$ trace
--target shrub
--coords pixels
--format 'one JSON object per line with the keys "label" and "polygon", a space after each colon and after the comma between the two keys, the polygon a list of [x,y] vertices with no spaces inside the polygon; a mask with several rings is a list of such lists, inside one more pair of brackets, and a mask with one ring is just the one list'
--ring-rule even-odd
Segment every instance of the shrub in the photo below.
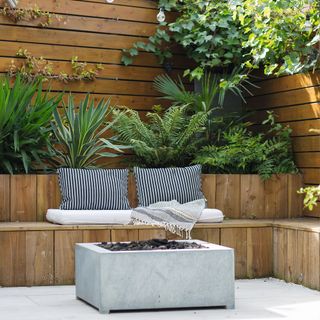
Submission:
{"label": "shrub", "polygon": [[113,144],[114,136],[108,139],[104,138],[108,130],[113,126],[114,122],[108,122],[107,117],[111,112],[109,100],[107,101],[101,100],[95,107],[93,99],[90,101],[89,94],[79,105],[79,109],[75,106],[73,97],[70,94],[67,105],[64,104],[62,115],[56,109],[54,112],[54,120],[52,123],[52,129],[55,139],[54,143],[56,156],[55,160],[57,165],[73,168],[93,168],[99,166],[97,162],[102,158],[117,157],[119,154],[110,151],[122,152],[123,146]]}
{"label": "shrub", "polygon": [[118,120],[114,127],[120,138],[126,145],[131,145],[134,155],[133,163],[140,166],[151,167],[163,167],[182,166],[189,165],[194,158],[194,155],[203,141],[202,136],[207,117],[207,113],[199,112],[191,116],[187,115],[186,107],[177,106],[170,108],[161,115],[161,111],[148,113],[146,122],[142,121],[139,116],[138,112],[129,109],[125,111],[116,111],[115,116]]}
{"label": "shrub", "polygon": [[49,98],[48,93],[43,93],[41,82],[38,81],[29,83],[21,79],[19,74],[11,87],[8,79],[4,78],[0,79],[0,171],[13,174],[23,172],[27,173],[35,169],[45,168],[44,161],[50,158],[52,155],[49,150],[50,122],[53,112],[59,103],[61,96]]}
{"label": "shrub", "polygon": [[293,160],[290,137],[291,129],[290,129],[279,124],[275,124],[273,115],[269,112],[269,118],[263,123],[266,125],[271,125],[271,129],[268,130],[267,134],[259,134],[255,135],[251,132],[242,124],[233,126],[223,133],[216,145],[211,145],[203,147],[200,151],[194,162],[203,165],[209,173],[243,173],[258,174],[264,179],[269,178],[272,174],[289,173],[296,173],[297,169]]}

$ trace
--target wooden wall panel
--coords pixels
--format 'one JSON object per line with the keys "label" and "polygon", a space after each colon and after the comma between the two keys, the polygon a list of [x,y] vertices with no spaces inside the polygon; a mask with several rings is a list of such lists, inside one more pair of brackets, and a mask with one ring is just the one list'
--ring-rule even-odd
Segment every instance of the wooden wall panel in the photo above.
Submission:
{"label": "wooden wall panel", "polygon": [[22,286],[26,285],[26,233],[17,231],[18,232],[1,232],[0,235],[0,286]]}
{"label": "wooden wall panel", "polygon": [[41,285],[48,285],[54,283],[54,245],[53,241],[54,237],[54,231],[27,231],[26,234],[26,283],[28,286]]}
{"label": "wooden wall panel", "polygon": [[10,221],[10,175],[0,175],[0,222]]}
{"label": "wooden wall panel", "polygon": [[74,252],[75,244],[83,242],[83,234],[81,230],[77,231],[56,231],[55,234],[55,284],[74,284],[74,265],[75,261]]}
{"label": "wooden wall panel", "polygon": [[[296,162],[302,173],[304,173],[304,181],[306,185],[315,184],[320,184],[320,134],[311,130],[314,129],[320,129],[320,71],[307,73],[270,79],[265,79],[255,82],[260,87],[254,90],[253,97],[247,97],[247,109],[251,111],[257,111],[251,118],[255,123],[260,124],[266,117],[266,110],[272,110],[276,116],[278,122],[291,127],[293,140],[293,148]],[[308,215],[320,216],[317,214],[308,213]]]}
{"label": "wooden wall panel", "polygon": [[37,204],[36,197],[37,199],[36,180],[36,175],[27,174],[29,175],[15,175],[11,176],[11,187],[10,200],[11,214],[10,218],[12,222],[21,221],[37,221]]}
{"label": "wooden wall panel", "polygon": [[51,209],[58,208],[60,204],[60,191],[58,183],[58,179],[57,175],[37,175],[37,195],[36,199],[37,209],[37,221],[46,221],[45,216],[48,208],[53,208]]}

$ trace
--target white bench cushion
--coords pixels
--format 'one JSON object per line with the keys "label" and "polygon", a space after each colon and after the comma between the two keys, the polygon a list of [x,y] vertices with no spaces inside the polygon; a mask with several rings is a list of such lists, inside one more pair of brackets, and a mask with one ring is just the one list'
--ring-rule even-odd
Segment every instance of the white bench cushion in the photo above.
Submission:
{"label": "white bench cushion", "polygon": [[[58,224],[67,225],[85,225],[92,224],[121,225],[126,225],[130,223],[131,219],[131,210],[70,210],[52,209],[48,209],[46,217],[48,221]],[[223,221],[223,214],[220,210],[216,209],[204,209],[198,221],[200,223],[218,223]]]}

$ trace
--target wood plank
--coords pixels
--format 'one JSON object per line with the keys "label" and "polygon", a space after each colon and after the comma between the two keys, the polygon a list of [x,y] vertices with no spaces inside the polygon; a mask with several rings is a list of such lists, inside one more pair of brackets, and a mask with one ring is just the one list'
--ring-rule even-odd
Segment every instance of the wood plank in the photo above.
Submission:
{"label": "wood plank", "polygon": [[233,248],[235,251],[235,270],[236,278],[241,279],[247,277],[247,228],[225,228],[221,230],[221,245]]}
{"label": "wood plank", "polygon": [[135,178],[133,174],[129,174],[128,181],[128,196],[129,202],[132,208],[134,208],[138,206],[138,200],[136,186]]}
{"label": "wood plank", "polygon": [[[126,35],[132,35],[139,36],[148,37],[154,34],[156,30],[156,24],[146,23],[134,21],[123,21],[119,20],[103,19],[91,17],[77,16],[68,15],[69,12],[66,12],[62,15],[60,15],[59,20],[53,18],[51,24],[45,27],[48,29],[73,30],[92,32],[101,33],[106,33]],[[4,16],[0,16],[0,24],[12,25],[27,26],[32,27],[36,26],[40,23],[45,21],[45,19],[41,18],[35,20],[27,21],[23,20],[16,22],[11,21],[11,20]]]}
{"label": "wood plank", "polygon": [[[83,61],[90,63],[121,64],[122,50],[99,48],[87,48],[85,47],[81,48],[81,54],[79,54],[79,48],[67,45],[63,45],[31,43],[21,41],[17,42],[9,41],[0,41],[0,56],[14,58],[16,57],[16,53],[21,49],[25,49],[37,57],[42,56],[49,60],[70,61],[71,57],[78,56]],[[161,67],[157,58],[152,53],[141,52],[133,61],[132,65],[142,66]],[[192,62],[182,55],[176,55],[170,60],[172,63],[174,68],[184,68],[189,65],[191,66]]]}
{"label": "wood plank", "polygon": [[320,152],[305,152],[303,153],[295,153],[295,157],[296,163],[297,166],[303,168],[319,168],[320,166]]}
{"label": "wood plank", "polygon": [[240,175],[236,174],[229,175],[225,174],[217,174],[216,177],[216,207],[222,211],[226,217],[231,218],[241,218],[240,205],[240,197],[241,193],[240,180]]}
{"label": "wood plank", "polygon": [[319,233],[308,232],[304,231],[303,238],[303,249],[305,253],[305,258],[303,261],[303,269],[304,273],[303,284],[309,288],[319,290],[320,288],[320,250],[319,237]]}
{"label": "wood plank", "polygon": [[[102,63],[103,70],[99,70],[98,78],[101,79],[128,80],[153,81],[155,77],[165,73],[164,68],[146,67],[134,66],[114,65],[106,64]],[[54,60],[50,61],[54,74],[60,74],[61,72],[69,74],[73,73],[71,62],[60,61]],[[9,66],[13,63],[18,67],[21,67],[26,60],[21,58],[0,58],[0,72],[5,73],[8,71]],[[170,74],[172,78],[182,77],[182,72],[172,71]],[[96,65],[92,64],[88,64],[88,68],[92,68]],[[78,62],[86,62],[84,60]]]}
{"label": "wood plank", "polygon": [[54,277],[53,238],[53,231],[30,231],[26,233],[26,285],[30,286],[41,285],[52,285],[54,282]]}
{"label": "wood plank", "polygon": [[303,180],[305,184],[320,184],[320,170],[316,168],[303,168],[299,169],[301,170],[303,176]]}
{"label": "wood plank", "polygon": [[310,103],[317,103],[320,99],[320,93],[319,86],[314,87],[304,88],[290,91],[283,92],[261,96],[247,97],[247,102],[246,106],[249,110],[258,109],[268,109],[278,107],[288,106]]}
{"label": "wood plank", "polygon": [[26,232],[0,232],[0,286],[8,287],[9,286],[24,286],[26,282]]}
{"label": "wood plank", "polygon": [[[155,2],[154,1],[144,0],[117,0],[117,5],[128,5],[133,7],[137,7],[148,8],[157,9],[157,6]],[[107,1],[103,0],[74,0],[76,1],[95,2],[99,2],[104,3]]]}
{"label": "wood plank", "polygon": [[293,146],[293,150],[296,152],[311,152],[320,151],[320,139],[318,135],[316,136],[312,136],[294,137],[292,140]]}
{"label": "wood plank", "polygon": [[251,217],[256,218],[267,218],[265,211],[265,201],[264,196],[265,192],[264,183],[261,178],[257,175],[241,175],[241,182],[240,186],[241,190],[241,218],[247,217],[247,218]]}
{"label": "wood plank", "polygon": [[36,182],[36,175],[29,174],[27,175],[11,175],[11,188],[10,201],[11,213],[10,218],[12,222],[19,221],[36,221],[37,215],[37,206],[36,199],[37,195]]}
{"label": "wood plank", "polygon": [[111,241],[113,242],[138,241],[139,239],[139,232],[138,230],[134,230],[122,229],[124,230],[118,229],[120,230],[111,230]]}
{"label": "wood plank", "polygon": [[288,182],[288,216],[290,218],[301,217],[303,214],[303,197],[302,195],[297,193],[298,190],[302,187],[303,187],[303,176],[300,174],[292,174],[294,175],[289,175],[287,176]]}
{"label": "wood plank", "polygon": [[282,228],[274,228],[273,231],[273,272],[275,277],[281,279],[285,279],[286,272],[287,266],[287,233],[286,229]]}
{"label": "wood plank", "polygon": [[73,284],[74,282],[75,251],[75,244],[83,242],[83,235],[82,231],[78,230],[74,230],[70,231],[55,231],[55,246],[54,250],[55,258],[55,279],[54,283],[57,285],[61,284]]}
{"label": "wood plank", "polygon": [[207,201],[207,207],[210,208],[215,208],[216,206],[216,175],[210,174],[203,174],[202,177],[202,190],[205,197]]}
{"label": "wood plank", "polygon": [[46,221],[45,214],[46,216],[47,209],[54,209],[59,207],[61,195],[60,197],[60,191],[58,181],[58,175],[51,175],[37,175],[37,221]]}
{"label": "wood plank", "polygon": [[151,229],[143,230],[139,230],[138,236],[139,240],[143,240],[158,239],[165,239],[167,234],[165,230],[161,228],[162,229],[157,228],[159,229]]}
{"label": "wood plank", "polygon": [[10,221],[10,175],[6,175],[2,174],[0,176],[0,222],[6,222]]}
{"label": "wood plank", "polygon": [[272,246],[272,228],[247,228],[247,274],[249,278],[264,277],[271,276],[273,271],[273,266],[272,257],[273,253]]}
{"label": "wood plank", "polygon": [[284,229],[286,230],[287,244],[286,248],[287,252],[286,255],[287,259],[286,261],[285,280],[288,282],[299,283],[299,276],[297,268],[297,251],[298,243],[297,245],[298,237],[298,231],[296,230]]}
{"label": "wood plank", "polygon": [[265,202],[265,217],[270,218],[284,218],[288,217],[288,175],[274,175],[265,181],[265,188],[264,192]]}
{"label": "wood plank", "polygon": [[[157,23],[156,17],[157,11],[153,8],[143,8],[127,6],[120,6],[116,4],[90,2],[76,1],[60,0],[59,2],[51,1],[42,1],[40,6],[39,6],[41,10],[48,11],[52,13],[63,14],[67,12],[70,14],[75,15],[91,17],[98,17],[108,19],[114,19],[136,21]],[[18,7],[23,8],[34,8],[34,0],[19,0]]]}
{"label": "wood plank", "polygon": [[320,208],[319,203],[318,205],[314,207],[311,211],[309,209],[305,208],[303,210],[303,216],[308,217],[320,218]]}
{"label": "wood plank", "polygon": [[109,230],[84,230],[83,233],[83,241],[84,243],[103,242],[110,242],[111,240],[111,231]]}
{"label": "wood plank", "polygon": [[207,242],[216,244],[220,244],[220,230],[218,229],[214,229],[208,228],[206,229],[193,229],[191,233],[192,240],[193,239],[198,240],[202,240]]}
{"label": "wood plank", "polygon": [[252,88],[251,92],[255,95],[264,95],[276,92],[293,90],[301,88],[310,87],[320,85],[319,75],[319,71],[313,72],[303,73],[292,75],[284,76],[276,78],[263,80],[258,83],[259,88]]}

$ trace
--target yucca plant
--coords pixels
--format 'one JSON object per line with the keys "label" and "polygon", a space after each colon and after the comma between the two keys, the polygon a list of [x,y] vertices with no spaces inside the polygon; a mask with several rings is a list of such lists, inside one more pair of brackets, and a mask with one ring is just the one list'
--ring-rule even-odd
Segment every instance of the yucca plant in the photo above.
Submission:
{"label": "yucca plant", "polygon": [[116,119],[111,122],[106,120],[111,111],[109,99],[106,101],[103,99],[95,106],[93,99],[91,100],[88,94],[84,100],[79,103],[78,109],[74,102],[74,98],[70,94],[67,105],[63,103],[62,115],[55,109],[54,116],[54,120],[52,123],[52,128],[55,138],[54,147],[56,154],[56,161],[58,165],[73,168],[93,168],[99,166],[98,161],[103,158],[117,157],[119,154],[110,151],[122,152],[123,146],[113,144],[111,141],[115,141],[115,137],[105,138],[106,133],[113,125]]}
{"label": "yucca plant", "polygon": [[49,150],[50,122],[54,111],[59,103],[61,96],[49,97],[48,93],[42,92],[42,86],[40,81],[32,82],[26,82],[18,75],[11,86],[9,78],[1,78],[0,83],[0,172],[9,173],[18,173],[23,172],[27,173],[41,168],[45,168],[44,161],[51,157]]}
{"label": "yucca plant", "polygon": [[171,167],[189,165],[193,159],[195,154],[202,142],[204,128],[207,118],[207,114],[203,112],[199,112],[191,116],[187,114],[186,107],[170,107],[163,115],[159,112],[151,112],[147,114],[147,122],[142,121],[137,111],[128,109],[124,111],[115,110],[114,115],[117,120],[114,129],[118,134],[120,139],[127,145],[131,145],[134,155],[133,163],[140,166],[151,167]]}

